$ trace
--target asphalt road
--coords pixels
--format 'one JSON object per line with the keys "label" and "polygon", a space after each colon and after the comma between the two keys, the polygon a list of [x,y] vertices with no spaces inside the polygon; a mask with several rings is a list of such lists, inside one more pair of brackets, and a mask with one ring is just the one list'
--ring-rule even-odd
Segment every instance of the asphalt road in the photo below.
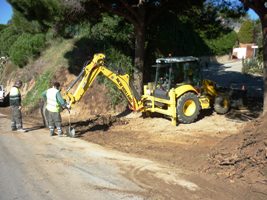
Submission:
{"label": "asphalt road", "polygon": [[250,98],[262,98],[263,96],[263,80],[262,76],[256,76],[245,74],[242,73],[242,61],[240,60],[236,60],[238,61],[235,61],[223,64],[211,64],[206,68],[202,69],[202,74],[203,78],[209,79],[215,81],[217,85],[221,86],[222,87],[235,89],[239,90],[243,87],[245,88],[247,92],[247,96]]}

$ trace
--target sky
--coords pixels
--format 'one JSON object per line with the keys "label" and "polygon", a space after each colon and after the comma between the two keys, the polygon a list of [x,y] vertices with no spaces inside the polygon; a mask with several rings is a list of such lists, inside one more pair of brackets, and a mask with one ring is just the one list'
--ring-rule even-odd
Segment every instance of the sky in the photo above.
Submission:
{"label": "sky", "polygon": [[251,19],[255,20],[259,18],[257,14],[251,9],[248,10],[248,15],[249,15]]}
{"label": "sky", "polygon": [[8,4],[6,0],[0,0],[0,24],[7,24],[8,20],[10,20],[12,16],[12,9],[10,5]]}
{"label": "sky", "polygon": [[[12,9],[10,5],[8,4],[6,0],[0,0],[0,24],[7,24],[7,22],[11,19],[12,15]],[[254,20],[254,19],[258,19],[258,17],[256,13],[252,10],[250,9],[248,12],[249,16]]]}

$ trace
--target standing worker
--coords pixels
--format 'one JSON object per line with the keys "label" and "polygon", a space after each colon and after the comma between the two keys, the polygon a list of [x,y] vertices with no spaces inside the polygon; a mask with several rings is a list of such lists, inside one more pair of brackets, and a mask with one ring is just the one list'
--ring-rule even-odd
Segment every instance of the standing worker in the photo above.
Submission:
{"label": "standing worker", "polygon": [[21,102],[21,97],[20,90],[19,90],[22,86],[22,82],[21,80],[17,80],[14,85],[11,89],[9,95],[10,104],[11,110],[11,129],[12,131],[16,131],[25,132],[25,131],[23,128],[22,120],[22,116],[21,109],[22,109]]}
{"label": "standing worker", "polygon": [[60,113],[61,109],[61,106],[63,109],[68,107],[66,103],[62,97],[59,90],[60,86],[60,83],[58,82],[54,82],[52,88],[50,88],[44,92],[42,94],[46,101],[46,107],[48,115],[48,124],[50,132],[50,136],[51,136],[55,135],[54,131],[55,127],[57,128],[58,136],[62,136],[63,130],[62,132],[61,121],[62,121]]}

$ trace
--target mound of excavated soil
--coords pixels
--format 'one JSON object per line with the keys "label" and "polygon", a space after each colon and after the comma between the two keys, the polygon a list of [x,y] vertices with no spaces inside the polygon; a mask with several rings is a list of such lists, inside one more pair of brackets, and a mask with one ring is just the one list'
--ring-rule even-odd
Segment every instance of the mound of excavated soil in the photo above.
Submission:
{"label": "mound of excavated soil", "polygon": [[246,125],[239,134],[233,135],[226,138],[216,145],[212,152],[210,156],[209,169],[217,173],[218,174],[222,174],[234,179],[235,178],[244,178],[249,180],[254,183],[256,182],[261,183],[267,185],[267,120],[267,115],[263,116],[258,119],[247,124]]}

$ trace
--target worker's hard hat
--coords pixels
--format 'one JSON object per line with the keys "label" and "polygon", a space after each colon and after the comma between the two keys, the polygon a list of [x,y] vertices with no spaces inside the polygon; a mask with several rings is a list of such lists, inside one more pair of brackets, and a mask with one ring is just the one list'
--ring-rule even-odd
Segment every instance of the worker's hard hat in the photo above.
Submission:
{"label": "worker's hard hat", "polygon": [[21,80],[17,80],[14,85],[16,87],[21,87],[22,85],[22,81]]}

